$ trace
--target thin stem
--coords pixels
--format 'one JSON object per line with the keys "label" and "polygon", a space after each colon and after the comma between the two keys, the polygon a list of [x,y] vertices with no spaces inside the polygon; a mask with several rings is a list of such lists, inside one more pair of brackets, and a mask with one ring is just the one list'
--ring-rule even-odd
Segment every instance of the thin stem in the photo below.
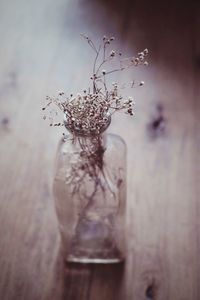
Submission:
{"label": "thin stem", "polygon": [[108,58],[103,60],[101,64],[99,66],[96,72],[96,76],[100,70],[101,67],[106,63],[113,59],[114,58],[110,57]]}
{"label": "thin stem", "polygon": [[[125,67],[121,67],[123,68],[116,69],[106,72],[105,76],[106,75],[116,72],[121,71],[122,71],[126,68]],[[102,77],[101,75],[100,77]]]}
{"label": "thin stem", "polygon": [[81,34],[82,37],[86,39],[91,48],[97,53],[97,49],[95,45],[91,39],[87,36],[85,34]]}
{"label": "thin stem", "polygon": [[96,47],[90,38],[89,40],[88,38],[88,43],[93,49],[96,53],[98,52]]}
{"label": "thin stem", "polygon": [[107,89],[106,80],[106,76],[104,74],[103,78],[104,78],[103,82],[106,94],[106,99],[107,97]]}
{"label": "thin stem", "polygon": [[97,74],[96,73],[96,63],[101,50],[101,45],[100,45],[97,52],[96,51],[96,56],[94,61],[93,70],[93,75]]}

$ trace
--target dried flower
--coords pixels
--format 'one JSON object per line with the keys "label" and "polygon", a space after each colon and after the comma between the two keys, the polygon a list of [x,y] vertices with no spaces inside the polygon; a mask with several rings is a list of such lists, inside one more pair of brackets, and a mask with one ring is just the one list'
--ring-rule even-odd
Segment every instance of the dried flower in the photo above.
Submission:
{"label": "dried flower", "polygon": [[[148,48],[138,53],[137,57],[123,58],[121,52],[113,50],[108,51],[110,44],[114,41],[114,37],[110,37],[104,36],[101,44],[97,47],[91,39],[87,35],[81,34],[95,53],[95,57],[93,67],[93,74],[89,77],[92,81],[92,89],[84,90],[82,94],[78,94],[75,96],[71,93],[69,98],[63,91],[59,92],[57,97],[52,98],[47,95],[46,99],[48,102],[46,106],[42,108],[44,110],[49,107],[52,103],[56,104],[64,114],[64,123],[59,122],[54,124],[52,120],[52,113],[50,118],[51,126],[59,126],[64,125],[72,132],[83,134],[100,133],[107,127],[111,120],[111,115],[117,111],[123,111],[131,115],[134,115],[133,109],[134,103],[132,97],[129,97],[127,101],[125,98],[120,95],[118,83],[114,82],[110,88],[108,86],[106,82],[107,76],[116,72],[123,71],[128,68],[140,65],[148,65],[148,62],[144,59],[148,54]],[[109,69],[108,63],[111,59],[116,62],[116,67]],[[134,79],[131,83],[131,87],[135,86],[135,82]],[[138,86],[143,86],[145,81],[141,81]],[[106,65],[108,66],[108,71],[103,68]]]}

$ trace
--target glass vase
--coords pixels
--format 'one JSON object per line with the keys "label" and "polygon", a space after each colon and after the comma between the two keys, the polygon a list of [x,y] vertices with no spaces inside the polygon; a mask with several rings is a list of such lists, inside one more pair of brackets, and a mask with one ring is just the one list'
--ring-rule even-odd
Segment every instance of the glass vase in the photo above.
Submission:
{"label": "glass vase", "polygon": [[59,144],[57,152],[56,169],[54,180],[53,190],[55,199],[55,204],[61,236],[61,241],[64,259],[69,262],[92,263],[115,263],[123,261],[125,257],[126,243],[126,232],[125,228],[126,214],[126,147],[125,143],[119,136],[112,134],[107,134],[105,131],[98,134],[83,135],[83,134],[70,133],[63,137]]}

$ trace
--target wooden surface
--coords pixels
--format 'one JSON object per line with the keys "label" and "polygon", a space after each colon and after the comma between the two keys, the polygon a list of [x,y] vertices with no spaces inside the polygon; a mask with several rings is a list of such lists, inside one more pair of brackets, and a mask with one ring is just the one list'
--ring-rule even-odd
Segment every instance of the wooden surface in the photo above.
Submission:
{"label": "wooden surface", "polygon": [[[121,2],[82,0],[36,0],[24,1],[0,0],[0,177],[0,300],[65,300],[144,300],[148,299],[169,300],[200,300],[200,294],[200,148],[200,78],[200,44],[199,40],[200,16],[198,1],[187,4],[171,2],[166,3],[143,1]],[[119,41],[119,45],[126,54],[134,54],[147,47],[150,52],[150,66],[121,76],[122,82],[135,78],[146,81],[145,88],[131,91],[136,99],[136,116],[134,120],[124,116],[120,119],[114,118],[110,131],[124,136],[128,146],[128,235],[129,239],[127,260],[125,265],[106,266],[88,266],[64,265],[60,254],[59,237],[51,189],[54,160],[57,142],[62,131],[50,128],[42,119],[41,107],[46,94],[52,95],[63,88],[67,93],[76,92],[86,87],[92,53],[79,35],[80,32],[88,33],[95,39],[106,34],[114,35]]]}

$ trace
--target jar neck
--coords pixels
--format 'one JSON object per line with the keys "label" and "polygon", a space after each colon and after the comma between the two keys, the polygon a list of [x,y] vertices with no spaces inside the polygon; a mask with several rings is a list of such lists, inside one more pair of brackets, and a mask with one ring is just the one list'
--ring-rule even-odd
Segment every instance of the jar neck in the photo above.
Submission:
{"label": "jar neck", "polygon": [[69,132],[71,139],[72,140],[74,144],[79,144],[81,147],[100,146],[100,145],[104,147],[106,143],[107,139],[107,131],[105,131],[99,134],[93,135],[77,135],[74,133]]}

